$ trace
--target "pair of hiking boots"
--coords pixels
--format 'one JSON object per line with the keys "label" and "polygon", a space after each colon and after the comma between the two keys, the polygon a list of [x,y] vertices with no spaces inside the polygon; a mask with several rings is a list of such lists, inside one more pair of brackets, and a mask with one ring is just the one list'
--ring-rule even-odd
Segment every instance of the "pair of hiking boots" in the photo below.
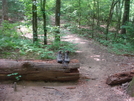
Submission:
{"label": "pair of hiking boots", "polygon": [[59,51],[57,57],[57,62],[65,65],[66,66],[69,64],[70,60],[69,55],[69,51],[67,51],[64,53],[61,51]]}

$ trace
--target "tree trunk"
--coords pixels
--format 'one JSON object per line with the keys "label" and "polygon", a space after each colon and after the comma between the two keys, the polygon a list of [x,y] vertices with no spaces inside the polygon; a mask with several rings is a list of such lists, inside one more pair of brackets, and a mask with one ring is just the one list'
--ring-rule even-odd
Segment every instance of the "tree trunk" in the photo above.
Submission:
{"label": "tree trunk", "polygon": [[95,21],[95,14],[96,2],[97,1],[93,0],[93,4],[94,2],[93,7],[93,12],[92,16],[93,20],[92,25],[92,38],[94,38],[94,33]]}
{"label": "tree trunk", "polygon": [[44,45],[48,44],[47,43],[47,34],[46,21],[46,11],[45,7],[46,3],[46,0],[42,0],[44,1],[41,0],[41,7],[42,12],[43,16],[43,23],[44,35]]}
{"label": "tree trunk", "polygon": [[127,93],[132,97],[134,97],[134,76],[132,80],[133,81],[131,81],[129,86],[127,90]]}
{"label": "tree trunk", "polygon": [[113,0],[111,6],[108,19],[106,29],[106,40],[108,40],[109,27],[112,19],[114,9],[115,5],[119,2],[117,0],[116,2]]}
{"label": "tree trunk", "polygon": [[122,8],[121,4],[122,6],[121,2],[120,0],[116,6],[116,13],[117,19],[116,32],[114,38],[115,40],[117,36],[117,35],[119,32],[121,24],[121,18],[122,12]]}
{"label": "tree trunk", "polygon": [[101,1],[97,0],[97,26],[100,26],[100,2]]}
{"label": "tree trunk", "polygon": [[[130,0],[125,0],[124,12],[123,16],[122,25],[127,25],[125,24],[129,21],[129,17],[130,7]],[[124,28],[121,29],[121,34],[126,34],[126,29]]]}
{"label": "tree trunk", "polygon": [[[79,8],[78,9],[78,17],[79,15],[78,20],[78,26],[80,29],[81,21],[81,0],[79,0],[78,3]],[[80,33],[81,35],[81,32]]]}
{"label": "tree trunk", "polygon": [[8,20],[8,9],[7,0],[2,0],[2,21],[7,20]]}
{"label": "tree trunk", "polygon": [[32,16],[33,14],[32,18],[33,17],[32,21],[33,27],[33,43],[37,42],[38,41],[37,30],[37,4],[36,0],[32,0]]}
{"label": "tree trunk", "polygon": [[56,39],[54,40],[59,42],[60,40],[60,34],[59,36],[60,32],[59,30],[60,26],[60,12],[61,0],[56,0],[56,6],[55,19],[55,24],[58,28],[56,32],[55,38]]}
{"label": "tree trunk", "polygon": [[[70,64],[66,68],[63,64],[59,64],[55,61],[57,60],[49,61],[41,61],[37,60],[29,61],[22,61],[6,60],[0,60],[0,80],[16,80],[16,77],[21,76],[20,79],[21,80],[37,80],[54,81],[69,81],[78,80],[79,78],[79,73],[78,69],[80,66],[80,64],[75,60],[71,60]],[[17,75],[11,75],[15,73],[17,73]],[[10,75],[12,76],[7,76]]]}

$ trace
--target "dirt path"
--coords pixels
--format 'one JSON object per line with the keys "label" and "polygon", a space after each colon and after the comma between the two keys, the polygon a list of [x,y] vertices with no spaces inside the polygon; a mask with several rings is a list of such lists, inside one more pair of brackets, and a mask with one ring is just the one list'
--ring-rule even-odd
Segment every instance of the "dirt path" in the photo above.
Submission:
{"label": "dirt path", "polygon": [[[74,43],[78,43],[78,55],[75,57],[78,58],[80,60],[81,66],[80,71],[81,75],[90,78],[90,80],[85,82],[85,83],[80,86],[79,91],[81,91],[84,93],[81,95],[86,96],[81,98],[78,101],[116,101],[127,101],[128,97],[122,92],[115,87],[111,87],[105,84],[106,79],[108,76],[108,75],[121,71],[125,69],[125,67],[123,67],[119,66],[123,63],[127,63],[129,59],[127,58],[129,57],[118,56],[111,54],[106,51],[105,47],[101,46],[100,46],[92,40],[87,40],[83,38],[78,37],[75,33],[74,35],[70,34],[68,31],[65,33],[68,33],[68,37],[67,35],[64,40],[68,41],[72,41]],[[76,100],[72,100],[70,101],[74,101]]]}
{"label": "dirt path", "polygon": [[111,87],[106,84],[105,83],[107,76],[114,73],[127,69],[126,67],[130,67],[129,66],[134,60],[133,58],[130,59],[129,57],[117,56],[113,54],[108,53],[105,48],[96,43],[92,40],[87,40],[83,38],[78,37],[76,34],[71,34],[69,31],[65,30],[66,36],[65,36],[61,39],[65,41],[70,41],[74,43],[78,43],[78,50],[76,56],[75,56],[71,58],[76,58],[80,60],[81,66],[79,70],[81,75],[80,81],[76,82],[61,83],[55,82],[42,82],[44,81],[38,82],[26,82],[22,81],[18,83],[17,88],[17,92],[14,92],[11,82],[0,82],[0,101],[134,101],[134,99],[130,98],[124,93],[116,87]]}

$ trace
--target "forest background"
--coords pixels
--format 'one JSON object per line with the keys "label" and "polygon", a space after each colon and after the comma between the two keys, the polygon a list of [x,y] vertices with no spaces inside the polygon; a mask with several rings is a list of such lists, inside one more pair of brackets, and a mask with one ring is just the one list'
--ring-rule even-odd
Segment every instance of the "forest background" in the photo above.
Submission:
{"label": "forest background", "polygon": [[[55,53],[60,50],[68,50],[75,53],[76,48],[74,44],[67,42],[61,41],[61,37],[67,34],[62,30],[65,29],[77,34],[89,40],[93,39],[103,45],[107,46],[109,52],[112,52],[117,54],[126,55],[134,55],[134,0],[1,0],[0,3],[0,49],[1,53],[0,56],[1,58],[26,59],[55,59]],[[63,20],[64,23],[60,23],[60,19]],[[53,17],[55,20],[53,21]]]}

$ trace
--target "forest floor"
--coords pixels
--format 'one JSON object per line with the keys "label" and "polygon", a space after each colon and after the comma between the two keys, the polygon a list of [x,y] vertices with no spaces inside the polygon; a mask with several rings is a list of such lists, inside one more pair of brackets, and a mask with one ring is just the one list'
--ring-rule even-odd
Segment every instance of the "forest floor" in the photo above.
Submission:
{"label": "forest floor", "polygon": [[15,92],[12,86],[13,86],[12,82],[8,81],[0,82],[0,101],[134,101],[134,98],[128,96],[121,88],[121,86],[116,86],[112,87],[106,84],[106,80],[107,78],[110,74],[114,74],[118,72],[124,71],[134,67],[134,57],[131,57],[116,55],[108,52],[106,47],[102,46],[93,40],[92,39],[88,40],[84,38],[80,37],[76,34],[73,34],[66,29],[62,31],[67,34],[61,38],[64,41],[68,41],[73,43],[77,43],[78,50],[77,50],[75,55],[70,58],[74,58],[79,60],[81,65],[79,69],[80,75],[80,79],[76,82],[46,82],[42,81],[38,82],[28,81],[21,81],[17,83],[17,91]]}

